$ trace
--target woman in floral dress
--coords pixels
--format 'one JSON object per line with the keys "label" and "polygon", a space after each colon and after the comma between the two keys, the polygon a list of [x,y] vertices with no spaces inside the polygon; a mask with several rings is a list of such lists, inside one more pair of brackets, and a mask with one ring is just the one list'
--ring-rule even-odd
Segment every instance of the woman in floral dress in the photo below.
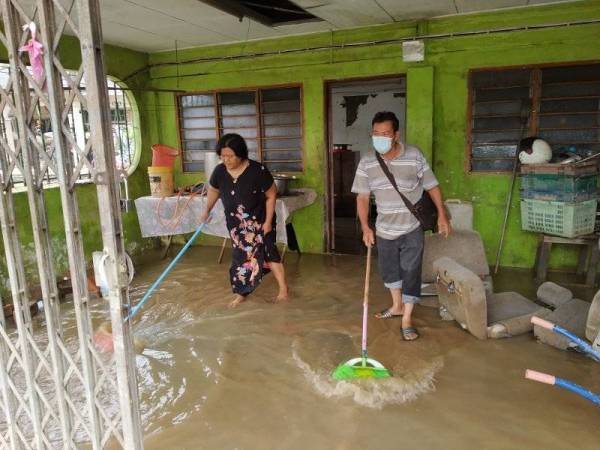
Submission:
{"label": "woman in floral dress", "polygon": [[234,307],[245,300],[246,296],[253,292],[260,283],[263,275],[271,269],[279,285],[279,292],[275,301],[287,300],[288,290],[284,270],[276,244],[276,227],[275,206],[277,190],[272,175],[262,164],[248,158],[247,144],[239,134],[225,134],[217,144],[216,151],[223,163],[217,166],[210,177],[207,198],[207,204],[201,220],[206,221],[216,201],[220,198],[224,207],[227,225],[233,245],[232,262],[230,270],[230,280],[235,297],[229,306]]}

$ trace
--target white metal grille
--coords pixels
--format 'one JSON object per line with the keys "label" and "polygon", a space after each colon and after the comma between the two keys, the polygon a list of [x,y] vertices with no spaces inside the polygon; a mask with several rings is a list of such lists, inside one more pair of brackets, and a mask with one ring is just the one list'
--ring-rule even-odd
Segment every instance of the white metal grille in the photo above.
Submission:
{"label": "white metal grille", "polygon": [[[102,448],[112,440],[127,448],[142,449],[134,359],[129,324],[123,320],[128,303],[127,280],[118,192],[110,106],[101,51],[102,41],[98,0],[39,0],[35,1],[0,0],[3,30],[0,34],[0,42],[9,51],[10,79],[0,90],[0,117],[5,118],[0,140],[0,220],[12,295],[14,325],[6,320],[0,307],[0,447],[13,449],[77,448],[82,442],[89,442],[94,449]],[[74,186],[83,172],[88,173],[97,186],[104,247],[107,256],[107,273],[110,289],[109,299],[116,353],[108,357],[97,352],[92,341],[92,329],[78,204]],[[73,330],[63,330],[64,311],[59,303],[43,185],[49,176],[55,177],[59,184],[73,292],[73,308],[77,327]],[[32,320],[13,197],[14,177],[15,172],[22,174],[27,191],[39,276],[43,295],[44,321]],[[26,58],[17,51],[29,38],[29,30],[23,32],[22,25],[35,22],[44,51],[45,78],[35,81]],[[66,29],[78,40],[82,63],[74,72],[64,70],[58,49]],[[89,118],[90,135],[83,140],[76,138],[69,115],[76,100]],[[39,118],[50,117],[53,143],[47,147],[40,138]],[[85,95],[80,88],[83,82],[86,87]],[[2,298],[2,306],[12,303]]]}

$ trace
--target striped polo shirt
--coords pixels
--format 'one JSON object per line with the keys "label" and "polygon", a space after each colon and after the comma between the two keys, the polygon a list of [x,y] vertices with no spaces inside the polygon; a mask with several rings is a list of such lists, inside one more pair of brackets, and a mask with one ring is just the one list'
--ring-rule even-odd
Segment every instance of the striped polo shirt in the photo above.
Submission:
{"label": "striped polo shirt", "polygon": [[[357,169],[352,188],[352,192],[358,194],[373,194],[377,208],[376,235],[385,239],[395,239],[418,228],[419,223],[405,205],[401,197],[396,191],[381,168],[373,152],[361,158]],[[413,204],[419,201],[423,194],[423,190],[430,190],[439,184],[434,174],[420,150],[415,146],[404,144],[402,152],[391,161],[384,160],[395,179],[399,189]]]}

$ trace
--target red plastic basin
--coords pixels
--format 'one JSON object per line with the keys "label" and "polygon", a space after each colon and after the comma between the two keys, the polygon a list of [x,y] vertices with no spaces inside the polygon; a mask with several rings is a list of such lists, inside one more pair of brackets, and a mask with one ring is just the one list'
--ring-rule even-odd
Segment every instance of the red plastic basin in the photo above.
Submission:
{"label": "red plastic basin", "polygon": [[179,154],[179,150],[173,148],[162,144],[155,144],[151,146],[153,154],[152,161],[152,166],[168,167],[172,167],[175,159]]}

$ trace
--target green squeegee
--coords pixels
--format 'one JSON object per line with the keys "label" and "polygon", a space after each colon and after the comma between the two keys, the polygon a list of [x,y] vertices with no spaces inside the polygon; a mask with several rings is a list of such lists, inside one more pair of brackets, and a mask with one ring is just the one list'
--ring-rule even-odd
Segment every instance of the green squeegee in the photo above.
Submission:
{"label": "green squeegee", "polygon": [[386,378],[391,376],[390,372],[379,362],[367,356],[367,330],[368,308],[369,289],[371,256],[371,245],[368,249],[364,292],[363,309],[362,346],[361,357],[353,358],[344,363],[339,365],[332,373],[332,377],[337,380],[348,380],[360,378]]}

